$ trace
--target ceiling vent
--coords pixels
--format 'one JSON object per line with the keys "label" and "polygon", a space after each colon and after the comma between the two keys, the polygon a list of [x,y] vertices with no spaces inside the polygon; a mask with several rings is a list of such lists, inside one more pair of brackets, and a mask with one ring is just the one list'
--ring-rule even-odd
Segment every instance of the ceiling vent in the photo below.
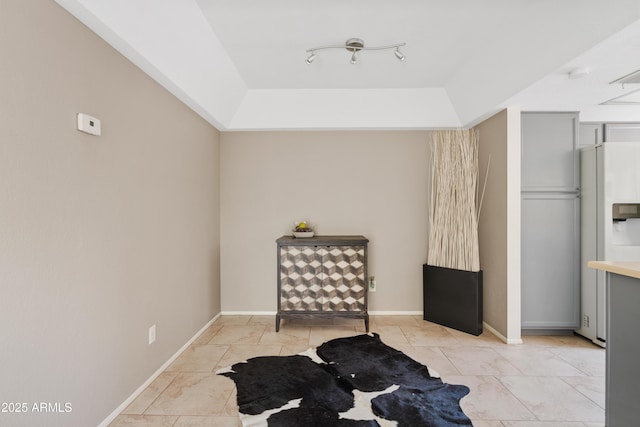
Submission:
{"label": "ceiling vent", "polygon": [[637,70],[633,72],[617,79],[609,83],[612,84],[623,84],[621,85],[630,84],[640,84],[640,70]]}

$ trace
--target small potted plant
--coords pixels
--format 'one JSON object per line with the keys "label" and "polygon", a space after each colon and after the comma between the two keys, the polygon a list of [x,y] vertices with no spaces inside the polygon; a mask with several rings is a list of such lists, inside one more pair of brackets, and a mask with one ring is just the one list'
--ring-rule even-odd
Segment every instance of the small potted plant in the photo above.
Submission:
{"label": "small potted plant", "polygon": [[294,224],[293,235],[297,238],[306,238],[314,236],[314,231],[306,221],[299,221],[301,222],[296,221]]}

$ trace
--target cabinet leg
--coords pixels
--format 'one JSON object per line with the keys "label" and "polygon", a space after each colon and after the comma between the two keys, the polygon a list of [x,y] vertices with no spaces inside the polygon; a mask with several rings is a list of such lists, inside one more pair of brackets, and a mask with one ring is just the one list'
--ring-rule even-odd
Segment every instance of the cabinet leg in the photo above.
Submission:
{"label": "cabinet leg", "polygon": [[280,326],[280,315],[276,315],[276,323],[275,328],[276,332],[279,332]]}

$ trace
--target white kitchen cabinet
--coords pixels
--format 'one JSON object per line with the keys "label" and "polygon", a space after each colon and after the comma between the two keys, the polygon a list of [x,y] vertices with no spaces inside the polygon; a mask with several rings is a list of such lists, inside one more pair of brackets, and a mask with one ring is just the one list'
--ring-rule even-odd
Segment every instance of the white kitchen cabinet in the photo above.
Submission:
{"label": "white kitchen cabinet", "polygon": [[522,112],[521,257],[521,275],[522,327],[523,333],[568,333],[578,326],[580,313],[580,264],[579,227],[580,221],[579,184],[579,160],[576,148],[578,137],[578,112]]}
{"label": "white kitchen cabinet", "polygon": [[576,191],[579,187],[579,160],[576,154],[576,145],[579,121],[577,113],[535,113],[522,113],[522,179],[521,183],[523,192]]}
{"label": "white kitchen cabinet", "polygon": [[604,141],[609,142],[640,142],[640,123],[606,123],[604,126]]}
{"label": "white kitchen cabinet", "polygon": [[522,194],[522,239],[521,262],[522,284],[522,322],[521,326],[523,330],[572,330],[579,324],[580,314],[580,290],[579,269],[580,255],[578,250],[579,234],[579,225],[576,219],[579,215],[579,197],[574,194]]}
{"label": "white kitchen cabinet", "polygon": [[604,127],[603,123],[593,123],[589,122],[585,123],[580,123],[579,130],[579,148],[593,146],[602,143],[604,140]]}

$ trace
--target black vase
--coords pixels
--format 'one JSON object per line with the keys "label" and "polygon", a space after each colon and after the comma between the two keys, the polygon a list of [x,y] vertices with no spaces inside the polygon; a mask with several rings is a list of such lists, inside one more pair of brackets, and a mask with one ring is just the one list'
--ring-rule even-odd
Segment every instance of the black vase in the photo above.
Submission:
{"label": "black vase", "polygon": [[434,266],[423,264],[423,284],[424,320],[432,322],[477,336],[482,333],[483,311],[482,284],[482,271],[475,272]]}

